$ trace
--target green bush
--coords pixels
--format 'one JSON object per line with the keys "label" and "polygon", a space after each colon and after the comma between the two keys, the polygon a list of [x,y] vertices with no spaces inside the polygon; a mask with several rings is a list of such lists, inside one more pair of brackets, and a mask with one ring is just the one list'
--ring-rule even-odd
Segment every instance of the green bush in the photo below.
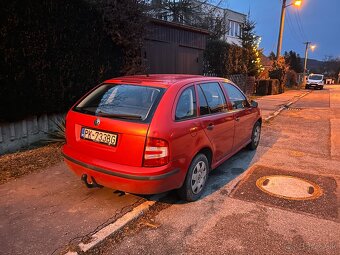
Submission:
{"label": "green bush", "polygon": [[298,85],[297,78],[298,80],[297,73],[293,70],[288,70],[285,77],[285,84],[287,87],[291,87],[296,86]]}
{"label": "green bush", "polygon": [[275,79],[269,79],[265,80],[259,80],[257,85],[256,92],[257,95],[263,95],[261,96],[268,95],[273,95],[281,93],[283,93],[279,91],[281,91],[280,84],[279,80]]}
{"label": "green bush", "polygon": [[209,40],[206,45],[206,49],[204,52],[204,74],[210,74],[215,76],[226,77],[227,75],[247,73],[246,64],[248,60],[248,56],[247,51],[242,48],[236,45],[229,44],[221,40]]}
{"label": "green bush", "polygon": [[65,112],[76,100],[93,86],[106,79],[120,74],[122,59],[122,53],[121,48],[115,45],[104,30],[102,15],[92,6],[81,0],[17,0],[7,1],[1,0],[0,47],[0,121],[11,121],[21,119],[33,115]]}

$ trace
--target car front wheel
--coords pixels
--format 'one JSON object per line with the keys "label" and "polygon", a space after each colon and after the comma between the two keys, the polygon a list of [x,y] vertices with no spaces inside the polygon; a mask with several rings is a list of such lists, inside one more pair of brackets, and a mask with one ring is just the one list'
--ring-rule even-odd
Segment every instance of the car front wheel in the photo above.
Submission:
{"label": "car front wheel", "polygon": [[258,146],[260,140],[261,132],[261,123],[258,121],[257,121],[254,126],[252,132],[251,138],[251,142],[249,143],[247,147],[251,150],[255,150]]}
{"label": "car front wheel", "polygon": [[209,169],[209,165],[207,157],[203,154],[198,154],[193,160],[188,170],[186,178],[182,187],[178,191],[179,196],[184,200],[190,202],[198,200],[201,196],[203,192],[208,177]]}

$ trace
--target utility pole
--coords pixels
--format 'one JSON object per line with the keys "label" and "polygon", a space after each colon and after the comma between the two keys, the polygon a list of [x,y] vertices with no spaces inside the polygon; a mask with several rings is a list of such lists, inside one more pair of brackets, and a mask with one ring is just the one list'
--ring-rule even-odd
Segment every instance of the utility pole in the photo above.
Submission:
{"label": "utility pole", "polygon": [[304,62],[303,77],[303,85],[305,86],[306,79],[305,79],[307,68],[307,64],[308,52],[309,44],[312,42],[305,42],[304,44],[306,45],[305,52]]}
{"label": "utility pole", "polygon": [[281,53],[282,44],[282,40],[284,28],[285,16],[286,8],[290,6],[295,5],[295,7],[300,7],[302,3],[302,0],[295,0],[291,3],[287,5],[287,0],[282,0],[281,16],[280,23],[279,35],[278,39],[277,50],[276,58],[278,61]]}
{"label": "utility pole", "polygon": [[286,9],[286,0],[283,0],[282,3],[281,15],[280,24],[279,35],[278,39],[277,50],[276,58],[278,61],[280,56],[282,45],[282,40],[284,28],[285,15]]}

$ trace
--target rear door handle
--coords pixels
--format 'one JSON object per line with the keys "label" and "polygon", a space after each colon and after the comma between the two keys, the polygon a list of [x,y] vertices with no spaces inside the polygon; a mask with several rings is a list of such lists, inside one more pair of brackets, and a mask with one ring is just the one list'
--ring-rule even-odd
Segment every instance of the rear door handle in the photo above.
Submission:
{"label": "rear door handle", "polygon": [[213,122],[212,124],[211,122],[207,127],[208,130],[213,130],[214,126]]}
{"label": "rear door handle", "polygon": [[240,117],[236,117],[235,119],[236,121],[240,121]]}

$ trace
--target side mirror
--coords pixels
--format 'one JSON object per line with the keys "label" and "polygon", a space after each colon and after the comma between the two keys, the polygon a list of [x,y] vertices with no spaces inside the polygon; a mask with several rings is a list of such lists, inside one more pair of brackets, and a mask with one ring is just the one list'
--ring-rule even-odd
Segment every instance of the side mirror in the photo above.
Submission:
{"label": "side mirror", "polygon": [[250,103],[251,107],[256,108],[258,107],[258,102],[254,101],[255,100],[251,100]]}

